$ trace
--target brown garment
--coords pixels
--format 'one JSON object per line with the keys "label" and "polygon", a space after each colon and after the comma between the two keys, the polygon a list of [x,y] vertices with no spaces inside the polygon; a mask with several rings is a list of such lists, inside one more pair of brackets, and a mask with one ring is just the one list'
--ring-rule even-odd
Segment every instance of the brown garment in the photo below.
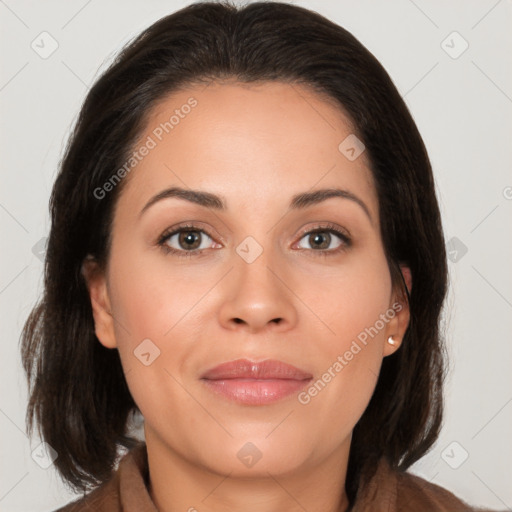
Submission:
{"label": "brown garment", "polygon": [[[386,461],[382,460],[374,476],[366,488],[363,496],[358,496],[351,512],[492,512],[470,506],[445,489],[407,472],[398,472],[391,469]],[[148,474],[146,443],[140,443],[122,458],[118,468],[110,480],[84,497],[54,512],[158,512],[148,492]]]}

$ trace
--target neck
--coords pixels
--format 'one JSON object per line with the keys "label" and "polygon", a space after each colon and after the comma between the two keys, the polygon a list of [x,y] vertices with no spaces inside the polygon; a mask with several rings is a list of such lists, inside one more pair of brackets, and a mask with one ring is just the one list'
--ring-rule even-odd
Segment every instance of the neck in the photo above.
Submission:
{"label": "neck", "polygon": [[348,500],[345,490],[346,471],[350,444],[350,438],[326,459],[316,464],[305,464],[301,467],[292,469],[284,474],[261,473],[249,478],[245,476],[237,476],[234,471],[224,475],[209,468],[186,459],[155,436],[146,436],[150,477],[149,492],[152,499],[159,512],[232,512],[242,510],[246,512],[301,512],[312,510],[321,510],[325,512],[345,512],[348,508]]}

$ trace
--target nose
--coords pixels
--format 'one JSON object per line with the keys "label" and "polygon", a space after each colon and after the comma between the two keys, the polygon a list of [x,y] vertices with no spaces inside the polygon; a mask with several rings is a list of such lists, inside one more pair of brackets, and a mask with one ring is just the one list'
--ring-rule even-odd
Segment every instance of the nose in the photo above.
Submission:
{"label": "nose", "polygon": [[232,330],[244,330],[253,334],[264,330],[283,331],[293,328],[297,321],[297,312],[294,302],[293,285],[290,277],[282,266],[275,259],[271,261],[269,251],[264,251],[254,262],[248,263],[236,255],[234,267],[227,278],[227,284],[223,289],[224,296],[219,312],[221,325],[226,328]]}

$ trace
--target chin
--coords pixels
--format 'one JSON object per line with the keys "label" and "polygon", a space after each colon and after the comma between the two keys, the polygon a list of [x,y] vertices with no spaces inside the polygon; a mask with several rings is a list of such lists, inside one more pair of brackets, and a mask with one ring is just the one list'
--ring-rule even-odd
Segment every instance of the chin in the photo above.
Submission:
{"label": "chin", "polygon": [[310,450],[298,437],[287,435],[279,436],[274,433],[267,437],[268,433],[261,435],[251,435],[247,432],[246,435],[219,442],[214,446],[210,446],[207,453],[203,452],[200,456],[203,460],[203,464],[215,472],[223,475],[230,474],[230,478],[236,477],[245,478],[268,478],[269,474],[274,475],[284,475],[292,473],[311,462],[312,447]]}

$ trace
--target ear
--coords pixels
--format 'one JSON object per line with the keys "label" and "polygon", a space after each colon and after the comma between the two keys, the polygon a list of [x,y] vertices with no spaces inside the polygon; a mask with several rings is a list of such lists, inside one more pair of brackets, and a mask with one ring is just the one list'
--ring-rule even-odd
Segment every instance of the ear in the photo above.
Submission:
{"label": "ear", "polygon": [[404,265],[400,265],[400,270],[404,279],[409,293],[411,292],[412,288],[412,276],[410,268]]}
{"label": "ear", "polygon": [[84,261],[81,268],[81,272],[86,282],[90,297],[95,326],[95,333],[101,344],[108,348],[116,348],[117,344],[114,331],[114,319],[111,313],[111,308],[106,281],[105,272],[101,270],[96,260],[89,256]]}
{"label": "ear", "polygon": [[[384,344],[383,357],[393,354],[401,345],[410,320],[410,313],[409,304],[405,290],[401,289],[393,294],[393,300],[390,306],[390,310],[394,311],[394,315],[387,324],[386,333],[386,340]],[[409,293],[412,288],[412,277],[410,268],[404,265],[400,265],[400,269]],[[387,341],[391,335],[396,343],[392,345]]]}

